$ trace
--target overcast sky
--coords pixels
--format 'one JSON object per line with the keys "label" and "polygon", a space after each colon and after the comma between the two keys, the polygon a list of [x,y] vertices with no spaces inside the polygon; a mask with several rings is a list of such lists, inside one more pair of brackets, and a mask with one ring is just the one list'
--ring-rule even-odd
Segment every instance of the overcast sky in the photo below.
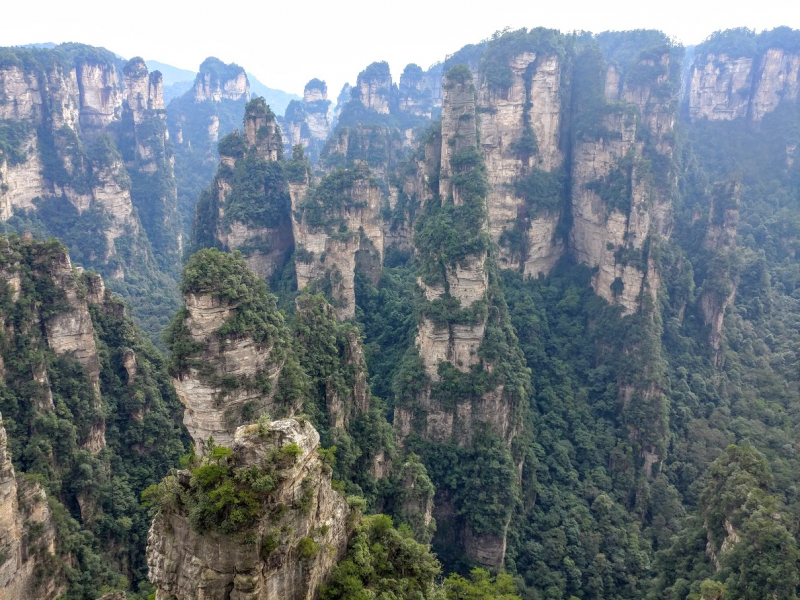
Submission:
{"label": "overcast sky", "polygon": [[598,31],[656,27],[685,44],[697,44],[715,30],[744,26],[760,30],[782,25],[800,28],[800,3],[796,0],[672,0],[657,2],[650,0],[445,0],[304,0],[251,1],[227,0],[185,2],[176,0],[3,0],[0,15],[0,45],[72,41],[105,47],[127,58],[138,55],[195,71],[205,57],[213,55],[227,62],[236,62],[257,76],[265,85],[300,94],[306,81],[316,76],[327,81],[334,100],[344,82],[354,82],[359,71],[373,61],[388,60],[395,80],[410,61],[425,68],[468,43],[477,42],[504,28],[547,26],[565,31],[580,30]]}

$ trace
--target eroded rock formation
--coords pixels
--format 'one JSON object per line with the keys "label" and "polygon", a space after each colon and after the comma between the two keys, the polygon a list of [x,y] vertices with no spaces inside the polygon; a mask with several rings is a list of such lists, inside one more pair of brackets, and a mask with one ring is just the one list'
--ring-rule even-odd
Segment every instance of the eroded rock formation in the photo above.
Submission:
{"label": "eroded rock formation", "polygon": [[282,132],[284,136],[285,151],[287,155],[291,153],[292,148],[298,144],[303,146],[312,163],[316,162],[319,157],[320,152],[332,129],[332,118],[331,103],[327,97],[327,86],[325,82],[318,79],[313,79],[306,84],[302,101],[294,100],[289,103],[282,121]]}
{"label": "eroded rock formation", "polygon": [[195,443],[198,454],[202,454],[206,444],[211,436],[216,444],[230,445],[238,424],[254,421],[261,414],[292,415],[299,406],[285,404],[275,400],[279,377],[285,361],[287,334],[275,307],[272,314],[263,316],[277,321],[278,330],[269,339],[254,339],[253,335],[241,334],[235,331],[226,335],[223,328],[237,317],[237,312],[247,307],[228,300],[214,293],[190,293],[184,299],[186,310],[183,324],[187,338],[198,348],[187,357],[186,367],[172,379],[179,398],[185,407],[184,422]]}
{"label": "eroded rock formation", "polygon": [[37,481],[16,475],[9,455],[6,432],[0,414],[0,559],[0,598],[7,600],[34,598],[45,600],[55,599],[66,591],[66,579],[55,561],[55,529],[45,492]]}
{"label": "eroded rock formation", "polygon": [[274,115],[260,97],[247,104],[242,131],[236,131],[225,138],[220,145],[221,164],[210,190],[205,192],[198,209],[202,214],[205,230],[195,229],[195,237],[206,237],[227,250],[241,250],[252,270],[265,279],[283,267],[293,242],[289,198],[282,169],[277,161],[284,155],[281,134]]}
{"label": "eroded rock formation", "polygon": [[[274,487],[260,498],[261,505],[256,522],[240,535],[227,535],[213,530],[198,532],[190,523],[187,507],[180,503],[163,509],[153,522],[148,539],[148,561],[150,581],[158,588],[156,598],[223,600],[230,598],[277,600],[313,600],[331,568],[345,553],[349,534],[348,507],[343,496],[331,488],[330,471],[318,457],[319,435],[310,423],[287,419],[264,425],[239,426],[230,442],[233,453],[227,462],[233,472],[260,471],[272,473]],[[163,484],[190,494],[190,473],[183,471]],[[282,451],[289,446],[297,450],[290,455]]]}

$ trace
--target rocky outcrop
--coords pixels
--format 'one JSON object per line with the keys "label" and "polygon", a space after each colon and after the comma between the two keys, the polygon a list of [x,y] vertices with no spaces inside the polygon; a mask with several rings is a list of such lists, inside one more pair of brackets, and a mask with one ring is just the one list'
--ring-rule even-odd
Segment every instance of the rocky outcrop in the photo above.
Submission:
{"label": "rocky outcrop", "polygon": [[375,111],[380,114],[390,114],[390,103],[393,90],[393,85],[388,63],[384,62],[374,62],[358,75],[354,96],[366,109]]}
{"label": "rocky outcrop", "polygon": [[769,48],[763,55],[760,62],[758,74],[753,88],[751,110],[751,116],[754,121],[759,121],[767,114],[775,110],[780,102],[784,100],[797,101],[800,96],[800,53],[791,53],[781,48]]}
{"label": "rocky outcrop", "polygon": [[332,129],[332,118],[331,103],[327,97],[327,86],[325,82],[318,79],[313,79],[306,84],[302,101],[294,100],[289,103],[282,121],[282,131],[284,135],[285,153],[290,155],[292,148],[300,144],[313,164],[319,157],[320,152]]}
{"label": "rocky outcrop", "polygon": [[[649,246],[656,238],[669,236],[671,228],[671,138],[675,117],[670,76],[670,52],[665,51],[657,57],[640,58],[633,66],[651,73],[648,79],[627,78],[618,86],[619,74],[614,67],[607,68],[605,90],[609,104],[603,117],[603,130],[595,140],[580,134],[573,147],[571,205],[573,225],[569,235],[570,249],[577,261],[598,269],[592,280],[594,291],[610,303],[622,306],[625,314],[636,312],[645,298],[655,299],[660,283],[654,263],[649,257]],[[659,160],[652,170],[645,157],[646,152],[654,153]],[[648,132],[648,147],[637,135],[637,129],[644,127]]]}
{"label": "rocky outcrop", "polygon": [[730,120],[748,115],[751,91],[753,59],[749,57],[730,58],[725,54],[717,55],[707,54],[702,61],[699,55],[692,71],[688,92],[689,114],[693,120],[704,118],[711,120]]}
{"label": "rocky outcrop", "polygon": [[[284,266],[289,251],[294,243],[290,221],[290,203],[282,168],[277,162],[284,155],[281,134],[274,115],[262,98],[256,98],[247,104],[242,132],[230,133],[220,145],[221,163],[208,194],[209,201],[198,206],[198,213],[205,212],[197,218],[207,223],[208,231],[195,230],[195,238],[208,237],[225,249],[242,251],[251,269],[266,280]],[[259,218],[261,214],[267,214],[266,218]]]}
{"label": "rocky outcrop", "polygon": [[[233,453],[227,462],[234,472],[253,471],[271,472],[275,486],[266,494],[261,494],[259,514],[255,524],[239,535],[227,535],[213,530],[200,532],[192,528],[186,507],[180,504],[163,508],[153,522],[148,538],[147,554],[150,580],[157,589],[156,598],[224,600],[228,598],[278,600],[313,600],[332,567],[345,554],[349,533],[349,510],[343,496],[331,488],[330,470],[318,457],[319,435],[309,423],[286,419],[266,425],[252,425],[239,427],[230,442]],[[173,480],[163,483],[190,494],[190,473],[183,471]],[[297,448],[296,457],[282,452],[287,447]]]}
{"label": "rocky outcrop", "polygon": [[226,64],[213,57],[208,57],[200,66],[193,88],[194,102],[203,102],[207,101],[218,102],[224,99],[237,101],[242,99],[249,100],[249,82],[244,69],[234,64]]}
{"label": "rocky outcrop", "polygon": [[54,558],[56,533],[46,495],[39,482],[16,475],[9,455],[6,432],[0,414],[0,598],[7,600],[30,598],[49,600],[59,597],[66,591],[66,579]]}
{"label": "rocky outcrop", "polygon": [[179,220],[177,201],[177,185],[174,173],[174,161],[166,121],[166,113],[163,98],[163,79],[160,72],[149,73],[143,60],[137,57],[129,61],[124,68],[126,91],[124,106],[124,117],[133,120],[132,140],[134,148],[125,156],[127,169],[134,175],[131,196],[159,263],[165,271],[174,273],[180,264],[183,242]]}
{"label": "rocky outcrop", "polygon": [[[89,234],[92,241],[72,250],[84,264],[111,279],[124,279],[130,271],[133,282],[146,275],[157,279],[158,265],[166,272],[177,270],[182,242],[177,227],[176,185],[165,124],[161,75],[148,72],[142,59],[132,59],[123,69],[115,56],[103,49],[67,44],[48,50],[38,50],[34,57],[29,50],[13,49],[9,63],[0,68],[0,127],[8,125],[18,133],[13,136],[14,151],[0,156],[0,219],[7,220],[20,211],[33,211],[47,234],[57,233],[67,239]],[[134,298],[135,305],[143,300]]]}
{"label": "rocky outcrop", "polygon": [[418,117],[425,117],[429,119],[433,116],[434,111],[442,106],[442,65],[437,65],[425,72],[417,64],[408,64],[401,75],[398,88],[398,107],[400,112]]}
{"label": "rocky outcrop", "polygon": [[731,260],[736,247],[736,236],[739,214],[740,185],[738,181],[731,181],[726,184],[717,184],[712,192],[708,226],[703,244],[704,250],[708,253],[705,279],[699,294],[699,304],[704,324],[709,327],[709,342],[712,352],[712,360],[716,366],[720,366],[722,358],[721,350],[724,316],[727,309],[733,304],[737,287],[737,277]]}
{"label": "rocky outcrop", "polygon": [[[404,393],[395,401],[394,429],[401,444],[413,430],[431,444],[454,444],[466,451],[475,445],[477,432],[488,431],[509,446],[519,429],[517,405],[522,399],[514,394],[521,388],[507,380],[508,370],[498,364],[517,364],[509,370],[524,371],[516,341],[502,323],[504,311],[490,286],[491,260],[483,240],[486,234],[486,195],[489,190],[481,154],[478,149],[475,90],[470,71],[465,67],[455,67],[445,76],[441,133],[438,143],[430,140],[425,149],[425,163],[419,167],[421,180],[438,179],[438,193],[425,197],[424,215],[417,224],[414,245],[423,273],[418,280],[422,298],[417,321],[416,351],[424,375],[415,373],[414,378],[424,378],[409,398]],[[505,550],[505,533],[511,513],[496,522],[492,531],[485,530],[469,539],[460,533],[473,530],[468,522],[459,520],[453,498],[462,492],[458,487],[440,490],[433,515],[448,524],[449,537],[439,542],[459,545],[470,559],[495,568],[501,566]],[[480,393],[452,394],[453,385],[471,389],[473,378],[487,376]],[[489,339],[506,339],[505,350],[489,359],[485,351]],[[416,519],[418,528],[427,526],[427,509],[421,505],[414,511],[424,516]]]}
{"label": "rocky outcrop", "polygon": [[293,414],[298,407],[286,406],[275,400],[277,381],[284,363],[283,352],[274,342],[260,343],[249,336],[234,336],[231,340],[217,333],[234,316],[238,308],[217,296],[188,293],[184,299],[187,314],[184,323],[189,337],[200,349],[193,354],[190,366],[172,380],[180,400],[185,406],[184,423],[195,443],[197,453],[201,455],[210,437],[218,444],[231,445],[236,427],[243,422],[250,422],[262,414]]}
{"label": "rocky outcrop", "polygon": [[800,54],[780,47],[771,46],[759,53],[742,56],[721,52],[715,53],[698,52],[691,73],[691,79],[688,85],[688,106],[690,119],[729,120],[746,117],[755,122],[761,121],[765,115],[775,110],[782,100],[797,100],[800,95]]}
{"label": "rocky outcrop", "polygon": [[76,66],[77,86],[80,91],[80,123],[82,128],[89,131],[103,129],[119,118],[123,102],[122,83],[122,78],[117,68],[110,65],[105,61],[94,59],[77,60]]}
{"label": "rocky outcrop", "polygon": [[[64,308],[44,321],[47,343],[57,356],[72,358],[83,366],[92,390],[92,406],[97,414],[101,414],[102,406],[100,383],[100,360],[95,340],[95,333],[85,294],[79,288],[80,273],[72,267],[69,256],[65,251],[51,257],[43,267],[64,296]],[[99,452],[106,446],[105,433],[105,420],[97,417],[85,439],[81,441],[82,446],[94,454]]]}
{"label": "rocky outcrop", "polygon": [[355,314],[355,271],[360,262],[382,264],[384,252],[383,224],[381,215],[382,191],[372,179],[366,165],[345,171],[333,173],[311,188],[308,183],[289,183],[292,206],[292,226],[296,249],[295,260],[298,286],[301,290],[313,282],[329,281],[334,306],[340,319],[352,319]]}
{"label": "rocky outcrop", "polygon": [[564,252],[563,240],[556,237],[556,229],[561,216],[562,206],[548,206],[533,197],[527,198],[520,197],[518,183],[529,177],[551,178],[557,188],[563,184],[553,175],[563,167],[563,153],[561,149],[561,59],[558,55],[530,51],[511,58],[508,66],[512,77],[509,87],[494,88],[486,80],[482,81],[478,93],[478,110],[480,114],[480,141],[489,176],[490,190],[487,200],[489,233],[499,248],[498,262],[501,267],[521,270],[525,275],[535,277],[549,272]]}

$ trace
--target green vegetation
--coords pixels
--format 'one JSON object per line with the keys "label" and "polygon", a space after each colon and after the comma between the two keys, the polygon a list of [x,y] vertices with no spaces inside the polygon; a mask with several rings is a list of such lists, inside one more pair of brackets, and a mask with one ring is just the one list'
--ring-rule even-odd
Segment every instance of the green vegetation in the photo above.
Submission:
{"label": "green vegetation", "polygon": [[[182,294],[208,295],[215,297],[233,308],[233,313],[214,334],[220,339],[250,337],[258,344],[265,345],[278,340],[284,344],[276,343],[275,356],[276,360],[287,351],[288,330],[282,314],[278,311],[275,297],[269,293],[266,283],[250,271],[240,252],[226,253],[213,248],[199,251],[190,258],[184,269],[181,287]],[[185,322],[189,315],[185,309],[177,313],[165,334],[165,342],[171,351],[170,371],[177,376],[197,361],[193,358],[203,347],[192,341]]]}
{"label": "green vegetation", "polygon": [[529,217],[533,218],[558,211],[563,205],[566,199],[566,183],[564,174],[559,172],[550,172],[534,168],[524,177],[514,182],[513,186],[515,194],[524,199],[529,210]]}
{"label": "green vegetation", "polygon": [[353,168],[345,169],[338,169],[328,174],[315,186],[309,190],[306,200],[296,208],[299,213],[296,218],[300,218],[311,227],[323,227],[331,231],[343,224],[341,215],[346,207],[357,207],[358,205],[352,198],[352,188],[358,183],[365,181],[371,183],[371,175],[368,167],[360,165]]}
{"label": "green vegetation", "polygon": [[[68,598],[96,598],[103,585],[115,585],[124,570],[135,585],[147,575],[144,554],[149,517],[138,501],[139,491],[162,478],[183,452],[186,433],[177,425],[182,410],[167,376],[165,360],[125,314],[123,302],[107,294],[103,303],[89,305],[99,359],[99,397],[95,392],[87,369],[68,354],[59,356],[48,346],[45,323],[75,309],[64,292],[71,285],[82,298],[94,275],[71,273],[72,281],[55,280],[51,269],[62,262],[67,248],[55,242],[26,242],[12,236],[2,238],[2,270],[20,276],[20,296],[14,300],[11,288],[4,281],[0,295],[0,313],[7,329],[0,339],[0,351],[4,360],[4,384],[0,389],[0,409],[9,438],[11,456],[18,473],[35,478],[45,487],[56,524],[56,555],[51,566],[55,572],[62,569],[69,584]],[[105,446],[92,453],[89,449],[98,429],[104,432]],[[137,373],[131,378],[124,366],[125,356],[135,356]],[[78,500],[87,512],[83,519]],[[41,376],[32,379],[32,369]]]}
{"label": "green vegetation", "polygon": [[287,226],[291,203],[283,168],[279,162],[263,160],[254,156],[248,156],[237,161],[232,178],[230,195],[226,198],[224,224],[228,224],[238,221],[252,227],[274,228],[282,224]]}
{"label": "green vegetation", "polygon": [[446,271],[472,257],[478,257],[488,249],[488,242],[484,230],[486,211],[484,199],[488,191],[486,168],[477,148],[467,148],[450,158],[453,171],[452,184],[458,191],[462,204],[456,205],[452,196],[439,200],[435,198],[426,203],[415,227],[414,243],[419,255],[419,273],[425,283],[431,285],[444,283]]}
{"label": "green vegetation", "polygon": [[0,161],[5,161],[10,167],[24,162],[27,157],[25,146],[32,132],[32,128],[30,124],[23,122],[8,120],[2,120],[0,123]]}
{"label": "green vegetation", "polygon": [[400,600],[434,599],[434,578],[440,573],[440,565],[428,548],[414,540],[408,528],[395,529],[390,517],[383,515],[375,515],[364,518],[357,528],[350,542],[347,556],[333,570],[329,583],[321,588],[321,600],[367,600],[378,597],[395,598]]}
{"label": "green vegetation", "polygon": [[491,90],[500,90],[509,88],[513,82],[513,76],[510,65],[512,59],[526,52],[546,55],[563,57],[566,51],[565,44],[566,38],[557,30],[540,27],[529,30],[523,29],[495,33],[487,44],[480,61],[480,73]]}

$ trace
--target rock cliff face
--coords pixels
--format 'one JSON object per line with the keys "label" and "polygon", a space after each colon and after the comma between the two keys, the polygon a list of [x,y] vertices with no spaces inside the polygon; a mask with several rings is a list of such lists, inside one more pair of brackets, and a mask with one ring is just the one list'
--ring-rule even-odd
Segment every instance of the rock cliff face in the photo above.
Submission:
{"label": "rock cliff face", "polygon": [[699,294],[699,303],[703,321],[709,328],[709,341],[712,351],[712,359],[716,366],[720,366],[722,357],[721,348],[724,316],[726,311],[733,303],[736,294],[737,276],[731,263],[732,255],[736,247],[736,236],[739,214],[740,185],[736,180],[724,184],[717,184],[712,193],[709,220],[703,245],[708,254],[706,277]]}
{"label": "rock cliff face", "polygon": [[[13,151],[0,157],[0,217],[14,226],[18,218],[31,221],[41,235],[57,235],[73,247],[73,257],[112,280],[119,280],[119,290],[129,291],[122,281],[129,272],[133,281],[145,275],[157,280],[159,268],[168,273],[177,269],[181,246],[177,224],[175,179],[164,120],[161,74],[149,72],[141,59],[133,59],[123,68],[112,54],[100,49],[67,44],[53,49],[36,51],[17,49],[6,51],[10,58],[0,70],[0,126],[14,131]],[[88,232],[92,239],[89,243],[83,238]]]}
{"label": "rock cliff face", "polygon": [[200,66],[193,86],[182,95],[171,100],[166,110],[166,119],[171,140],[174,146],[176,179],[178,187],[178,211],[183,235],[188,239],[192,232],[193,220],[198,199],[203,191],[213,180],[219,160],[217,149],[218,141],[242,126],[242,118],[250,96],[249,82],[244,69],[235,64],[226,64],[213,57],[208,57]]}
{"label": "rock cliff face", "polygon": [[61,569],[55,566],[55,528],[44,491],[38,482],[16,475],[8,451],[7,436],[0,417],[0,558],[0,598],[9,600],[25,598],[56,599],[66,591],[66,580]]}
{"label": "rock cliff face", "polygon": [[358,167],[347,171],[334,173],[312,188],[306,183],[290,183],[293,216],[292,225],[296,248],[295,261],[299,290],[314,282],[328,282],[339,319],[352,319],[355,314],[355,271],[360,262],[368,269],[382,264],[384,252],[383,224],[381,217],[382,194],[366,167]]}
{"label": "rock cliff face", "polygon": [[[765,115],[775,110],[781,100],[797,100],[800,95],[800,54],[784,48],[768,39],[769,32],[765,32],[758,38],[752,33],[754,49],[758,40],[763,49],[749,51],[743,56],[741,50],[732,47],[730,51],[707,51],[704,44],[698,47],[687,88],[689,117],[694,121],[702,119],[715,120],[733,120],[739,118],[747,118],[755,122],[761,121]],[[712,38],[725,34],[715,34]]]}
{"label": "rock cliff face", "polygon": [[[55,315],[44,320],[47,343],[57,356],[72,358],[83,366],[92,390],[91,406],[97,414],[101,414],[102,404],[100,385],[100,360],[95,340],[95,332],[86,297],[79,288],[79,284],[87,285],[82,279],[81,272],[72,267],[69,256],[65,251],[54,256],[44,267],[58,289],[62,290],[65,307]],[[82,441],[82,445],[93,454],[100,452],[106,445],[104,419],[98,417],[92,424],[86,439]],[[103,281],[98,278],[101,287]]]}
{"label": "rock cliff face", "polygon": [[190,366],[172,379],[178,396],[185,407],[184,422],[195,443],[197,454],[202,454],[206,443],[212,436],[216,444],[230,445],[237,427],[241,422],[251,422],[261,414],[293,414],[300,406],[286,405],[275,399],[280,374],[284,364],[286,351],[275,338],[261,342],[248,335],[226,335],[219,331],[245,307],[228,302],[216,295],[188,293],[184,299],[186,310],[184,324],[189,338],[198,348],[190,357]]}
{"label": "rock cliff face", "polygon": [[281,135],[274,115],[260,97],[247,104],[242,131],[229,134],[220,145],[221,163],[210,190],[206,191],[198,206],[198,214],[206,212],[197,220],[205,225],[206,231],[195,230],[195,239],[207,238],[226,250],[242,250],[251,269],[265,279],[281,269],[293,244],[290,211],[290,204],[282,169],[278,162],[283,154]]}
{"label": "rock cliff face", "polygon": [[377,62],[370,65],[358,75],[354,95],[366,109],[375,111],[379,114],[390,114],[390,105],[393,89],[393,85],[388,64],[384,62]]}
{"label": "rock cliff face", "polygon": [[132,177],[132,198],[161,268],[174,274],[180,262],[183,246],[183,238],[180,228],[177,200],[177,185],[174,174],[174,158],[166,124],[166,113],[163,98],[163,78],[160,72],[149,73],[143,60],[137,57],[129,61],[124,68],[126,88],[123,117],[133,119],[132,147],[126,155],[126,165]]}
{"label": "rock cliff face", "polygon": [[551,177],[557,187],[562,185],[554,176],[563,167],[563,153],[561,149],[561,56],[532,52],[525,52],[511,58],[508,66],[512,77],[509,87],[493,88],[484,78],[478,92],[478,110],[480,114],[480,141],[488,172],[491,189],[487,199],[490,236],[499,246],[499,263],[502,268],[511,268],[533,277],[548,273],[564,252],[563,240],[556,236],[556,229],[563,210],[561,206],[537,206],[535,198],[520,198],[518,183],[532,177]]}
{"label": "rock cliff face", "polygon": [[237,101],[243,99],[249,100],[249,82],[244,69],[234,64],[226,64],[213,57],[209,57],[201,65],[193,89],[194,102],[203,102],[208,101],[219,102],[224,99]]}
{"label": "rock cliff face", "polygon": [[[318,457],[319,435],[309,423],[286,419],[266,425],[252,425],[239,427],[231,440],[232,455],[227,461],[235,472],[270,469],[275,480],[274,487],[261,502],[257,522],[242,535],[226,535],[213,531],[197,532],[190,524],[186,507],[180,504],[162,510],[153,522],[148,539],[148,561],[150,581],[157,587],[156,598],[224,600],[228,598],[275,600],[313,600],[331,568],[345,553],[349,534],[348,521],[349,510],[343,496],[331,488],[330,471]],[[184,471],[167,484],[190,493],[190,474]],[[280,451],[292,445],[299,450],[298,457],[285,455]]]}
{"label": "rock cliff face", "polygon": [[420,117],[432,118],[436,110],[442,106],[442,65],[433,67],[427,71],[423,71],[417,64],[408,64],[401,75],[398,88],[398,107],[401,112]]}
{"label": "rock cliff face", "polygon": [[[655,299],[660,283],[654,263],[649,257],[649,246],[655,239],[667,237],[670,232],[670,203],[672,146],[670,141],[675,119],[673,96],[676,89],[670,75],[673,71],[669,49],[656,56],[641,57],[629,67],[629,75],[620,81],[621,75],[614,66],[608,66],[605,75],[606,110],[602,119],[602,130],[593,138],[579,132],[573,148],[571,205],[573,224],[570,234],[570,250],[578,262],[598,269],[592,281],[595,292],[611,303],[621,305],[625,314],[636,312],[645,297]],[[647,72],[648,77],[634,77],[631,73]],[[647,131],[648,141],[642,141],[641,130]],[[648,156],[654,165],[649,169]]]}
{"label": "rock cliff face", "polygon": [[[138,491],[147,486],[146,478],[161,477],[161,466],[177,460],[182,447],[181,433],[171,426],[179,405],[171,389],[162,358],[125,315],[123,303],[106,291],[101,277],[73,266],[64,246],[54,241],[40,242],[27,233],[21,239],[14,235],[2,238],[0,254],[0,381],[8,441],[17,475],[18,517],[10,516],[15,509],[2,512],[9,519],[16,519],[16,528],[3,526],[0,535],[6,545],[5,531],[23,533],[21,545],[12,548],[12,562],[0,561],[0,598],[53,597],[64,592],[68,583],[61,571],[63,565],[98,578],[102,577],[87,561],[103,561],[105,572],[132,576],[143,567],[144,544],[135,539],[144,535],[144,511],[138,508]],[[133,537],[100,538],[99,531],[105,522],[125,516]],[[28,580],[40,586],[29,594],[23,592]],[[46,481],[49,499],[34,481]],[[0,503],[10,507],[10,496],[3,491]],[[64,538],[65,534],[91,541],[74,546],[76,537]],[[7,468],[0,487],[9,488]],[[4,434],[2,453],[2,464],[7,462]],[[58,527],[48,522],[51,509]]]}
{"label": "rock cliff face", "polygon": [[292,100],[287,108],[282,123],[282,131],[284,136],[285,152],[288,156],[294,147],[299,144],[303,146],[312,163],[316,163],[320,152],[332,129],[332,118],[331,103],[327,97],[327,86],[324,81],[313,79],[306,84],[302,101]]}
{"label": "rock cliff face", "polygon": [[[429,444],[453,443],[467,451],[477,445],[478,431],[488,431],[507,449],[519,429],[518,399],[512,389],[520,389],[507,378],[506,366],[520,359],[515,338],[508,339],[508,354],[499,353],[489,360],[486,353],[490,340],[508,335],[502,324],[503,312],[496,290],[490,287],[491,269],[487,246],[483,242],[487,227],[486,197],[489,192],[484,164],[477,146],[476,95],[471,73],[457,66],[445,76],[441,131],[439,142],[430,140],[424,154],[431,164],[420,166],[423,181],[428,173],[439,181],[434,192],[426,197],[414,239],[415,250],[422,269],[418,283],[423,299],[419,314],[415,348],[424,374],[422,390],[397,398],[394,421],[396,432],[401,442],[414,430]],[[461,491],[441,489],[433,513],[439,522],[448,524],[444,531],[459,531],[457,536],[439,542],[461,546],[470,558],[484,565],[496,567],[502,564],[505,548],[505,533],[510,515],[496,522],[492,531],[476,532],[468,521],[456,525],[454,499]],[[473,377],[479,377],[488,374],[480,392],[452,397],[444,390],[460,383],[468,390]],[[516,368],[523,374],[524,368],[520,362]]]}

